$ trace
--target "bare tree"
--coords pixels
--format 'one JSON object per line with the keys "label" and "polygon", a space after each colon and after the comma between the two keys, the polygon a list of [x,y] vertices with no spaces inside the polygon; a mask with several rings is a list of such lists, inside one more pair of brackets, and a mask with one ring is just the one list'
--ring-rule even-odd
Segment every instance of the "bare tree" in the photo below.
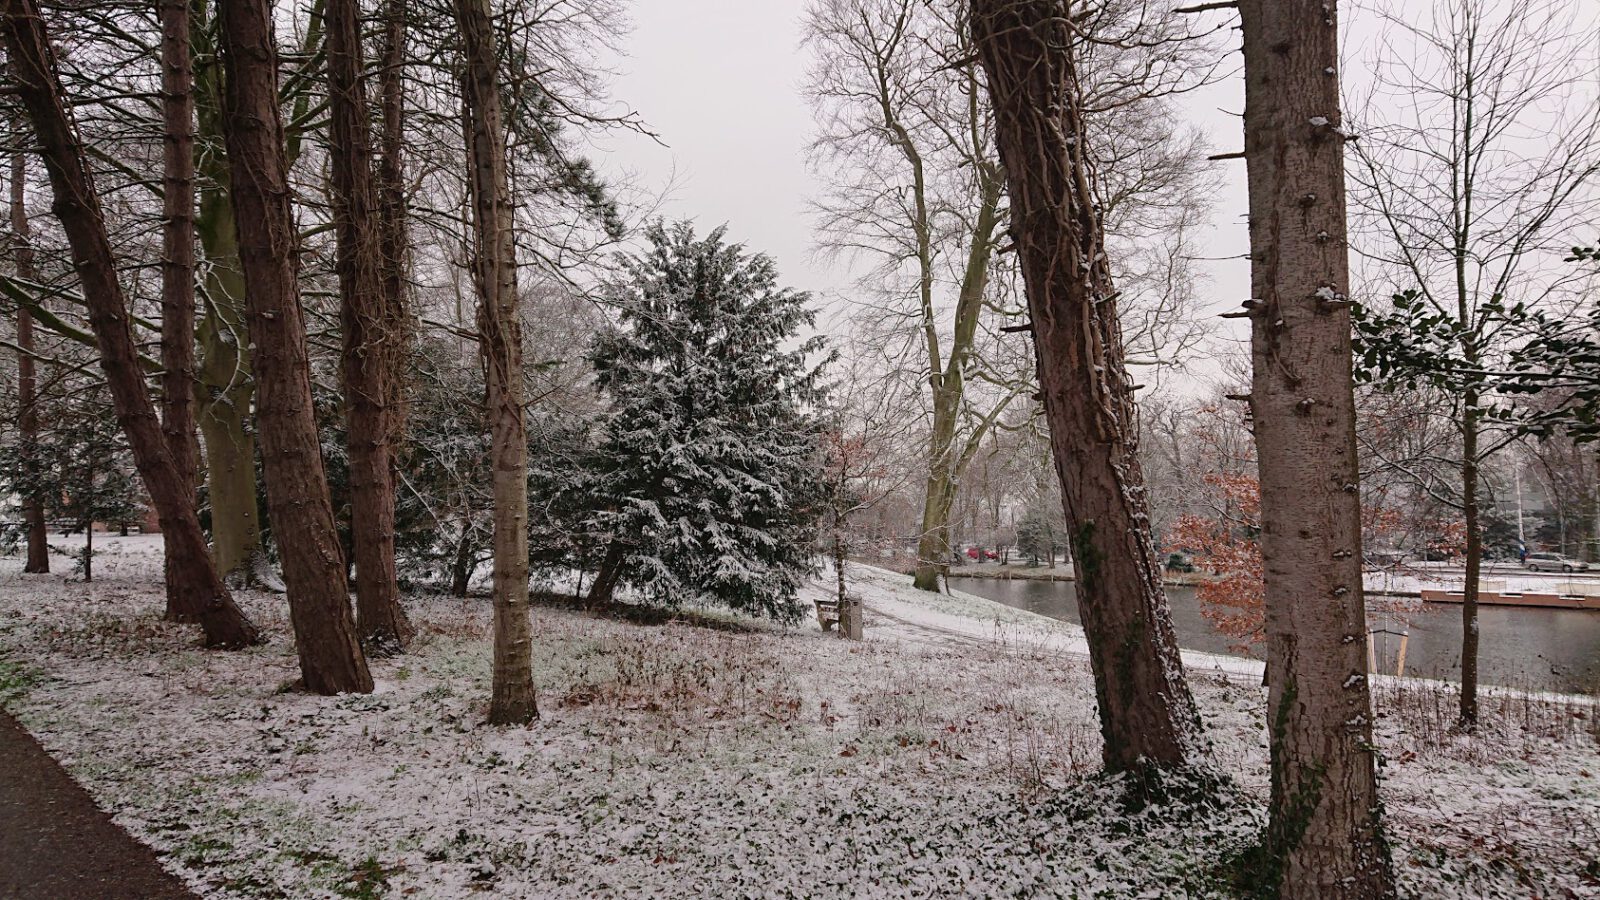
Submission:
{"label": "bare tree", "polygon": [[10,76],[32,123],[52,185],[56,211],[68,239],[119,422],[127,436],[138,469],[165,532],[174,534],[166,573],[180,599],[179,608],[196,611],[208,646],[238,648],[258,642],[259,633],[234,603],[211,561],[189,488],[184,483],[160,429],[155,409],[145,385],[125,296],[118,278],[99,200],[84,158],[84,149],[67,111],[44,22],[34,0],[8,0],[5,6],[4,36]]}
{"label": "bare tree", "polygon": [[373,683],[355,631],[346,584],[346,569],[330,500],[313,410],[303,311],[300,304],[298,246],[287,179],[286,147],[279,103],[277,52],[270,0],[238,0],[220,5],[220,47],[224,64],[223,121],[231,178],[230,193],[237,225],[258,396],[257,413],[270,519],[279,548],[305,690],[323,694],[371,692]]}
{"label": "bare tree", "polygon": [[1438,0],[1419,16],[1415,3],[1379,10],[1388,33],[1373,50],[1374,94],[1364,105],[1353,149],[1357,248],[1373,280],[1408,298],[1391,315],[1362,324],[1368,353],[1386,361],[1377,377],[1403,384],[1434,380],[1444,390],[1459,437],[1458,481],[1452,501],[1465,521],[1466,540],[1460,721],[1470,729],[1478,718],[1478,603],[1482,550],[1482,467],[1514,435],[1494,424],[1509,399],[1495,391],[1495,370],[1515,341],[1521,310],[1573,304],[1582,270],[1558,262],[1574,242],[1574,228],[1593,224],[1600,202],[1592,184],[1600,168],[1600,100],[1593,91],[1593,12],[1575,17],[1571,3],[1512,4],[1491,0]]}
{"label": "bare tree", "polygon": [[[1027,388],[1027,378],[1001,372],[979,349],[999,307],[992,277],[1005,222],[1004,177],[994,150],[987,106],[980,98],[977,69],[956,4],[915,0],[821,0],[809,9],[805,31],[818,57],[809,88],[823,133],[811,150],[818,165],[833,173],[831,191],[819,202],[821,247],[831,252],[869,258],[873,269],[862,282],[890,301],[881,324],[906,345],[906,366],[926,380],[929,424],[925,482],[914,585],[932,591],[949,562],[951,509],[961,477],[996,420]],[[973,379],[996,390],[971,390]]]}
{"label": "bare tree", "polygon": [[523,724],[538,717],[531,667],[531,627],[528,604],[529,576],[527,502],[527,436],[523,403],[523,348],[518,306],[513,216],[507,172],[505,132],[500,99],[495,40],[488,0],[456,0],[455,7],[466,60],[461,85],[471,169],[470,194],[474,225],[473,274],[479,302],[478,333],[487,375],[489,424],[491,429],[494,508],[494,564],[493,587],[495,609],[493,687],[489,719],[492,724]]}
{"label": "bare tree", "polygon": [[1328,0],[1244,0],[1240,4],[1246,76],[1245,157],[1248,168],[1252,273],[1252,389],[1250,397],[1258,459],[1270,682],[1268,712],[1272,777],[1268,827],[1261,848],[1263,889],[1281,897],[1381,898],[1395,895],[1392,867],[1380,820],[1364,641],[1366,635],[1350,328],[1337,29],[1333,3]]}
{"label": "bare tree", "polygon": [[1131,773],[1148,790],[1159,790],[1163,772],[1197,773],[1206,764],[1199,716],[1186,683],[1150,533],[1137,448],[1132,385],[1126,371],[1117,303],[1095,191],[1093,158],[1087,145],[1073,23],[1062,0],[973,0],[970,25],[995,113],[996,143],[1005,166],[1011,201],[1011,229],[1026,287],[1042,394],[1078,579],[1078,600],[1091,655],[1107,770]]}
{"label": "bare tree", "polygon": [[351,541],[356,571],[357,630],[370,653],[393,654],[403,649],[413,630],[400,604],[395,554],[395,512],[392,439],[397,435],[396,347],[404,333],[403,313],[392,305],[391,266],[384,254],[394,239],[380,219],[365,82],[360,3],[356,0],[326,0],[326,44],[329,74],[331,191],[337,236],[336,265],[340,287],[341,353],[351,491]]}

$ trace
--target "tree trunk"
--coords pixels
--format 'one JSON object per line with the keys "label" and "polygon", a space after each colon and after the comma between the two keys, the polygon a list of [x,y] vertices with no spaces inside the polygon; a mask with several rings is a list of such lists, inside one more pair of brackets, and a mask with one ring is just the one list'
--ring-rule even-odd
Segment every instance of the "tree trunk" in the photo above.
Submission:
{"label": "tree trunk", "polygon": [[935,435],[930,452],[930,472],[926,481],[923,510],[917,548],[917,565],[913,575],[913,585],[916,589],[932,592],[939,592],[939,578],[948,572],[951,551],[949,522],[952,493],[952,476],[948,468],[949,434],[945,434],[942,448],[939,433],[947,425],[936,412]]}
{"label": "tree trunk", "polygon": [[492,439],[495,638],[490,723],[523,724],[538,716],[531,670],[531,626],[528,599],[529,586],[526,429],[523,406],[523,356],[515,268],[514,217],[510,197],[494,35],[488,0],[456,0],[455,7],[467,62],[462,76],[474,225],[473,274],[479,300],[478,331],[487,377],[487,406]]}
{"label": "tree trunk", "polygon": [[[956,491],[977,443],[985,434],[993,417],[977,426],[959,451],[956,446],[957,428],[965,395],[965,375],[983,308],[1003,189],[1000,173],[986,163],[978,174],[983,179],[980,205],[971,232],[961,285],[958,294],[948,359],[942,371],[934,367],[929,378],[934,407],[928,462],[929,469],[913,585],[920,590],[938,592],[940,575],[948,576],[952,546],[950,517]],[[931,249],[919,242],[919,263],[923,270],[921,285],[925,316],[931,316]],[[931,367],[938,365],[936,334],[926,334]],[[928,228],[926,212],[919,200],[918,221],[923,223],[919,234]]]}
{"label": "tree trunk", "polygon": [[182,608],[197,610],[208,647],[235,648],[259,642],[258,632],[234,603],[211,561],[194,507],[187,500],[189,490],[179,474],[161,432],[154,407],[144,383],[130,321],[99,202],[80,143],[68,117],[50,45],[35,0],[5,0],[5,40],[10,74],[35,129],[55,195],[54,208],[66,234],[119,423],[126,435],[140,476],[156,510],[162,531],[176,536],[167,563],[168,580],[183,599]]}
{"label": "tree trunk", "polygon": [[1128,772],[1148,791],[1160,791],[1160,769],[1200,771],[1207,760],[1198,715],[1186,683],[1156,560],[1138,459],[1131,386],[1125,368],[1115,298],[1084,145],[1071,27],[1062,0],[973,0],[971,25],[995,110],[997,145],[1010,184],[1012,236],[1017,247],[1032,319],[1040,385],[1077,568],[1078,600],[1090,652],[1108,772]]}
{"label": "tree trunk", "polygon": [[200,318],[199,335],[201,350],[199,377],[204,392],[198,421],[203,438],[208,498],[211,509],[212,554],[224,576],[240,574],[246,582],[251,581],[260,552],[261,533],[256,474],[256,441],[251,424],[254,382],[250,369],[250,340],[244,316],[245,286],[238,256],[238,237],[230,196],[230,177],[221,126],[221,72],[203,2],[193,5],[189,26],[198,130],[208,151],[196,160],[201,177],[197,231],[205,261],[203,282],[206,299]]}
{"label": "tree trunk", "polygon": [[[199,456],[194,405],[196,373],[195,350],[195,193],[193,73],[190,58],[188,0],[160,0],[159,13],[162,36],[162,105],[164,122],[163,189],[163,247],[161,300],[162,430],[179,477],[186,486],[185,500],[195,506]],[[185,598],[177,593],[168,579],[166,618],[175,621],[195,621],[199,611],[182,606]],[[168,558],[179,552],[173,537],[162,532]]]}
{"label": "tree trunk", "polygon": [[1477,392],[1469,390],[1464,398],[1462,485],[1463,511],[1466,536],[1462,615],[1461,691],[1460,695],[1459,726],[1464,730],[1475,729],[1478,719],[1478,659],[1480,638],[1479,613],[1482,543],[1479,492],[1479,430],[1477,408]]}
{"label": "tree trunk", "polygon": [[595,581],[586,600],[586,605],[592,609],[600,609],[611,605],[614,600],[615,590],[620,580],[622,563],[624,558],[624,548],[618,543],[614,543],[609,546],[597,572]]}
{"label": "tree trunk", "polygon": [[453,596],[464,598],[468,596],[471,575],[474,569],[475,556],[470,538],[472,531],[470,523],[472,512],[469,508],[463,518],[462,530],[456,545],[456,551],[450,567],[451,583],[451,592]]}
{"label": "tree trunk", "polygon": [[[18,419],[19,445],[25,465],[34,464],[38,446],[39,420],[36,404],[37,383],[33,318],[30,310],[19,304],[16,331],[18,349]],[[25,158],[20,149],[11,156],[10,175],[10,222],[12,230],[14,271],[19,279],[36,282],[38,277],[34,267],[30,224],[26,209]],[[29,574],[45,574],[49,572],[49,556],[47,528],[42,500],[38,495],[30,493],[23,497],[23,513],[26,536],[26,558],[23,572]],[[19,122],[14,130],[20,143],[21,131]]]}
{"label": "tree trunk", "polygon": [[257,410],[270,517],[279,550],[305,690],[321,694],[371,691],[373,683],[355,632],[346,585],[345,568],[326,481],[313,411],[303,312],[299,304],[297,235],[291,211],[283,132],[278,102],[277,61],[270,0],[236,0],[220,5],[220,47],[224,65],[223,126],[231,173],[231,194],[239,237],[249,333],[255,346],[253,357],[258,397]]}
{"label": "tree trunk", "polygon": [[1259,465],[1268,656],[1271,783],[1268,826],[1261,849],[1263,889],[1285,898],[1378,898],[1394,896],[1393,874],[1378,812],[1369,697],[1348,290],[1348,274],[1337,39],[1332,0],[1241,0],[1246,83],[1245,132],[1252,267],[1252,409]]}
{"label": "tree trunk", "polygon": [[847,554],[847,548],[842,533],[842,522],[836,516],[833,550],[837,588],[837,598],[841,606],[847,601],[847,587],[845,570]]}
{"label": "tree trunk", "polygon": [[369,652],[390,655],[401,652],[414,631],[400,605],[395,556],[394,450],[392,346],[398,324],[387,314],[383,276],[386,267],[372,172],[373,158],[364,83],[360,6],[358,0],[327,0],[325,21],[330,103],[330,160],[342,332],[341,366],[344,383],[351,498],[350,534],[356,579],[358,633]]}

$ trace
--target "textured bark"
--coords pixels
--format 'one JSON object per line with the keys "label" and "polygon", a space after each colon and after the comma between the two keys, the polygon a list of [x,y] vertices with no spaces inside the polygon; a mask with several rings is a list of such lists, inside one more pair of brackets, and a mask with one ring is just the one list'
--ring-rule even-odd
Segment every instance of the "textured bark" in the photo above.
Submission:
{"label": "textured bark", "polygon": [[351,500],[350,532],[356,580],[358,634],[368,651],[388,655],[402,651],[414,632],[400,604],[395,557],[394,448],[394,344],[400,327],[386,305],[384,248],[372,168],[373,156],[364,81],[360,8],[358,0],[327,0],[325,17],[330,103],[330,160],[342,333],[341,367],[345,397]]}
{"label": "textured bark", "polygon": [[[188,0],[161,0],[159,10],[162,40],[163,179],[163,244],[161,304],[162,431],[180,479],[187,487],[186,502],[196,506],[199,456],[195,411],[195,197],[193,72],[190,59]],[[175,621],[194,621],[199,612],[183,605],[186,598],[175,592],[168,579],[166,617]],[[162,533],[168,558],[178,551],[175,537]]]}
{"label": "textured bark", "polygon": [[[29,461],[38,447],[39,421],[36,404],[37,382],[33,317],[27,308],[19,304],[16,331],[18,349],[18,425],[20,450]],[[9,213],[13,244],[12,249],[14,269],[18,278],[36,283],[38,277],[34,266],[30,224],[26,209],[25,160],[20,150],[10,158]],[[26,536],[26,555],[24,572],[28,574],[49,573],[48,536],[42,500],[36,494],[23,497],[23,513]]]}
{"label": "textured bark", "polygon": [[1262,848],[1262,886],[1285,898],[1369,898],[1394,896],[1392,869],[1379,818],[1366,665],[1360,516],[1348,301],[1348,270],[1337,39],[1332,0],[1242,0],[1241,7],[1246,74],[1245,157],[1248,168],[1252,273],[1252,408],[1259,465],[1270,688],[1268,710],[1271,757],[1270,820]]}
{"label": "textured bark", "polygon": [[494,502],[493,569],[494,627],[493,693],[489,719],[493,724],[522,724],[538,716],[531,670],[531,625],[528,605],[527,454],[523,399],[523,354],[516,281],[513,215],[508,183],[505,136],[496,67],[497,58],[488,0],[456,0],[455,7],[467,62],[462,77],[474,223],[473,274],[479,300],[478,321],[479,339],[486,369]]}
{"label": "textured bark", "polygon": [[299,303],[297,237],[290,203],[283,129],[278,102],[277,61],[270,0],[235,0],[220,5],[220,46],[224,65],[223,124],[231,174],[231,194],[240,241],[239,247],[258,396],[257,409],[269,512],[279,550],[304,687],[314,693],[370,692],[373,683],[355,632],[346,585],[345,565],[332,510],[313,411],[303,312]]}
{"label": "textured bark", "polygon": [[[381,151],[377,171],[377,194],[379,227],[381,236],[383,293],[386,315],[403,328],[389,344],[398,359],[408,354],[411,328],[406,282],[409,247],[404,179],[404,150],[406,140],[404,110],[405,24],[408,0],[386,0],[383,13],[384,30],[379,73],[381,120]],[[398,364],[390,386],[394,389],[392,422],[398,434],[404,427],[405,401],[404,380]]]}
{"label": "textured bark", "polygon": [[1093,202],[1091,162],[1086,153],[1074,53],[1065,3],[1060,0],[973,0],[971,26],[994,106],[998,147],[1010,186],[1011,230],[1018,252],[1031,315],[1041,391],[1077,572],[1078,599],[1091,656],[1107,770],[1142,775],[1157,770],[1198,772],[1206,764],[1198,715],[1185,679],[1153,544],[1137,450],[1131,385],[1126,371],[1117,308],[1099,217]]}
{"label": "textured bark", "polygon": [[229,194],[230,177],[221,126],[221,71],[203,2],[196,2],[189,17],[198,132],[208,151],[197,159],[200,181],[197,231],[205,260],[203,285],[206,299],[200,319],[199,336],[202,352],[198,377],[204,392],[198,416],[203,437],[207,488],[211,513],[212,553],[224,576],[240,575],[249,582],[260,552],[261,533],[256,474],[256,440],[251,425],[254,382],[250,369],[249,337],[244,316],[244,280],[238,257],[237,231]]}
{"label": "textured bark", "polygon": [[162,531],[175,537],[167,564],[167,579],[182,599],[182,608],[196,610],[208,646],[234,648],[258,642],[258,632],[235,605],[211,561],[197,515],[159,427],[155,408],[144,383],[125,301],[99,202],[80,142],[66,110],[51,48],[34,0],[6,0],[4,35],[9,73],[34,127],[55,195],[54,210],[66,233],[119,424],[125,433],[146,490],[156,508]]}

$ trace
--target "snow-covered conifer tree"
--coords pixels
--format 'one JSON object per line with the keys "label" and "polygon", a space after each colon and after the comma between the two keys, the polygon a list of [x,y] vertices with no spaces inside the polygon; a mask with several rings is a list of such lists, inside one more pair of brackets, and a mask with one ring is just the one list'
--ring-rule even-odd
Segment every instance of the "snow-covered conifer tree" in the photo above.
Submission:
{"label": "snow-covered conifer tree", "polygon": [[619,320],[596,339],[592,354],[598,385],[613,403],[588,472],[595,509],[587,524],[605,549],[590,601],[608,603],[619,583],[633,587],[646,601],[674,606],[702,601],[788,620],[798,616],[794,598],[810,561],[823,490],[820,420],[815,411],[822,392],[819,378],[821,339],[800,337],[813,320],[807,294],[781,287],[772,260],[726,241],[721,228],[700,239],[688,222],[655,224],[647,230],[648,250],[623,260],[623,273],[604,290]]}

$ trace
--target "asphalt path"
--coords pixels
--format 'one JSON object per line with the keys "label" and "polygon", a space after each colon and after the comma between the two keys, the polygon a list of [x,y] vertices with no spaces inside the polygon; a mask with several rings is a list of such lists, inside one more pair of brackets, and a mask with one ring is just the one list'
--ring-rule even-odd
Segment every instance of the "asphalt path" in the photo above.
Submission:
{"label": "asphalt path", "polygon": [[175,877],[163,870],[153,850],[132,838],[95,804],[89,796],[12,717],[0,710],[0,898],[7,900],[192,900],[195,896]]}

